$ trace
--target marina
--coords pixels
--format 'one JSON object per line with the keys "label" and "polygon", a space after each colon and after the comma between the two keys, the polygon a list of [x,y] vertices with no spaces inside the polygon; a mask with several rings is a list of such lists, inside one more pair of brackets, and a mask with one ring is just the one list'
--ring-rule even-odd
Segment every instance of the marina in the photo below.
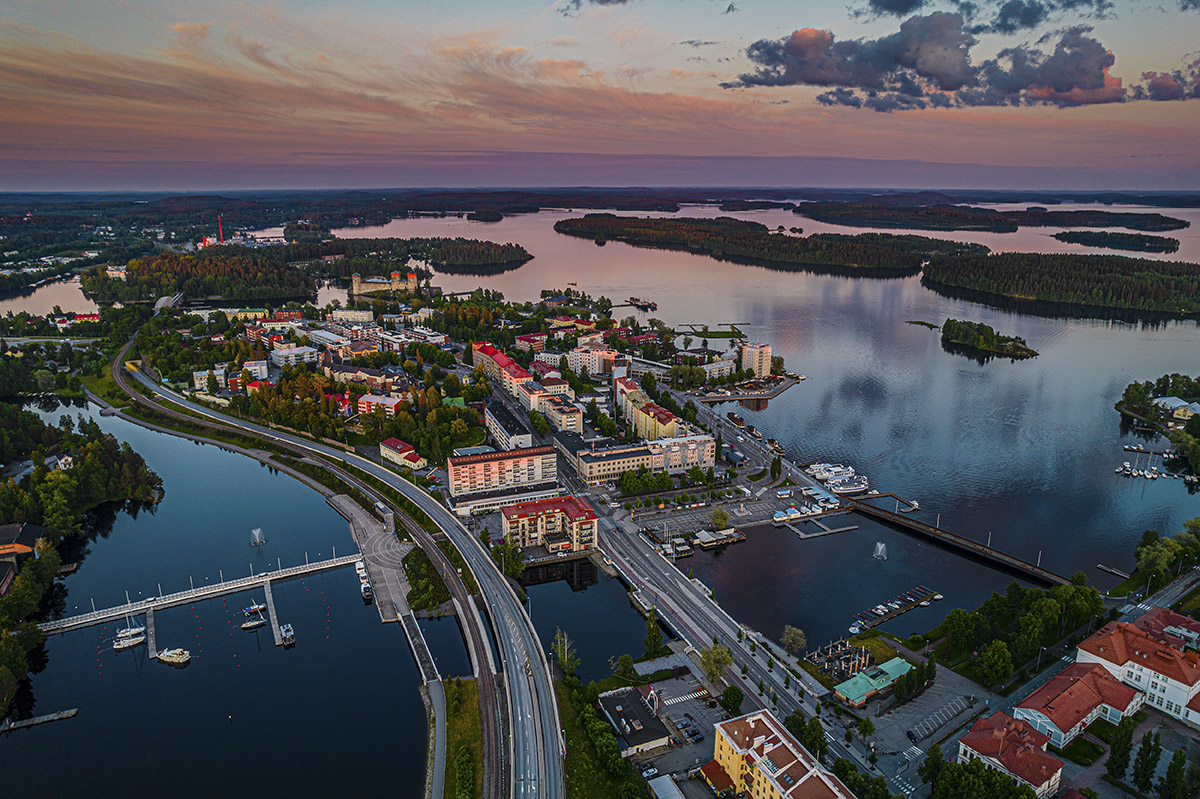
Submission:
{"label": "marina", "polygon": [[942,594],[921,585],[902,593],[891,600],[855,614],[849,632],[854,635],[897,617],[917,607],[928,606],[930,602],[943,600]]}

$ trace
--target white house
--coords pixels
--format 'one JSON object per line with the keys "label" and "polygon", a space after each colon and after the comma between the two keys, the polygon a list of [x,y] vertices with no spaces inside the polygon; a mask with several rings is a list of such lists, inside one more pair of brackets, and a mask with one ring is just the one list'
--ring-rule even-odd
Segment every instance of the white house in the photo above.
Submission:
{"label": "white house", "polygon": [[1015,707],[1013,715],[1016,719],[1026,721],[1035,729],[1049,736],[1051,744],[1061,749],[1098,718],[1117,724],[1127,715],[1137,712],[1144,702],[1144,695],[1119,681],[1102,666],[1095,663],[1076,663],[1065,669]]}

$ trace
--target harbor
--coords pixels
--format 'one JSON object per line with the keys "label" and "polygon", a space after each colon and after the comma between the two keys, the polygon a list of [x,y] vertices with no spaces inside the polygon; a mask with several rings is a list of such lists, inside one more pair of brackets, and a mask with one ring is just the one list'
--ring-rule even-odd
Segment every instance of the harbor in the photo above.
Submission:
{"label": "harbor", "polygon": [[[900,594],[891,600],[855,614],[849,630],[850,634],[857,634],[897,617],[917,607],[928,606],[931,602],[943,600],[943,595],[924,586],[920,585]],[[876,556],[878,559],[878,547]]]}

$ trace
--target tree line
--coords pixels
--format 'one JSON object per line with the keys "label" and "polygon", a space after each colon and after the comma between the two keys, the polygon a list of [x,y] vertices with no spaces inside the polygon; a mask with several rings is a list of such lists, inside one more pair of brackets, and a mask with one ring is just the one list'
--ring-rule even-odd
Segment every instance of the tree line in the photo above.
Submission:
{"label": "tree line", "polygon": [[1027,346],[1023,338],[1012,336],[1003,336],[986,324],[953,319],[948,318],[943,324],[941,330],[942,342],[966,347],[976,350],[998,354],[1015,359],[1023,359],[1035,357],[1038,353]]}
{"label": "tree line", "polygon": [[1002,211],[961,205],[888,205],[866,202],[814,202],[798,204],[793,213],[827,223],[852,226],[940,230],[981,230],[995,232],[1014,232],[1020,227],[1118,227],[1146,231],[1161,231],[1181,229],[1190,226],[1188,221],[1154,213],[1118,212],[1097,210],[1053,211],[1034,206],[1021,210]]}
{"label": "tree line", "polygon": [[1062,242],[1126,251],[1172,253],[1179,249],[1180,240],[1169,237],[1121,232],[1093,231],[1062,231],[1054,235],[1055,239]]}
{"label": "tree line", "polygon": [[923,283],[934,289],[963,289],[987,296],[1082,306],[1180,314],[1200,311],[1200,264],[1134,258],[1125,256],[1018,253],[999,253],[988,255],[936,255],[924,269]]}

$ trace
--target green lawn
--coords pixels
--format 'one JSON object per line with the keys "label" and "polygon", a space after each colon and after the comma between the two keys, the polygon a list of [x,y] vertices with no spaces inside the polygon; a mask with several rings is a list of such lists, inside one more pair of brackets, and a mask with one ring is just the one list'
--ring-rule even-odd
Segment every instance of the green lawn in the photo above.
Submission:
{"label": "green lawn", "polygon": [[1177,603],[1172,607],[1177,611],[1194,617],[1197,612],[1200,612],[1200,586],[1188,593]]}
{"label": "green lawn", "polygon": [[803,670],[815,678],[824,687],[831,690],[838,684],[836,680],[820,671],[816,665],[809,661],[805,660],[801,660],[800,665]]}
{"label": "green lawn", "polygon": [[899,656],[899,652],[893,647],[880,635],[879,631],[872,630],[852,637],[848,639],[849,643],[861,648],[865,647],[875,659],[876,663],[880,664]]}
{"label": "green lawn", "polygon": [[442,682],[446,700],[446,752],[445,775],[443,799],[455,799],[458,770],[455,765],[460,750],[465,746],[471,753],[474,775],[474,788],[472,796],[482,796],[482,737],[476,681],[472,679],[462,680],[456,679]]}
{"label": "green lawn", "polygon": [[1122,581],[1108,591],[1108,595],[1112,597],[1123,597],[1127,596],[1132,592],[1145,586],[1149,577],[1149,572],[1139,572],[1135,571],[1130,578]]}
{"label": "green lawn", "polygon": [[128,404],[129,400],[128,396],[118,388],[109,371],[106,367],[101,377],[88,375],[80,377],[82,384],[90,391],[102,399],[117,407],[122,407]]}
{"label": "green lawn", "polygon": [[750,482],[756,482],[766,477],[768,473],[768,469],[764,469],[751,475],[747,478]]}
{"label": "green lawn", "polygon": [[1098,760],[1105,753],[1105,748],[1081,735],[1075,738],[1066,746],[1061,749],[1053,746],[1049,747],[1051,751],[1079,765],[1086,767],[1090,766]]}

